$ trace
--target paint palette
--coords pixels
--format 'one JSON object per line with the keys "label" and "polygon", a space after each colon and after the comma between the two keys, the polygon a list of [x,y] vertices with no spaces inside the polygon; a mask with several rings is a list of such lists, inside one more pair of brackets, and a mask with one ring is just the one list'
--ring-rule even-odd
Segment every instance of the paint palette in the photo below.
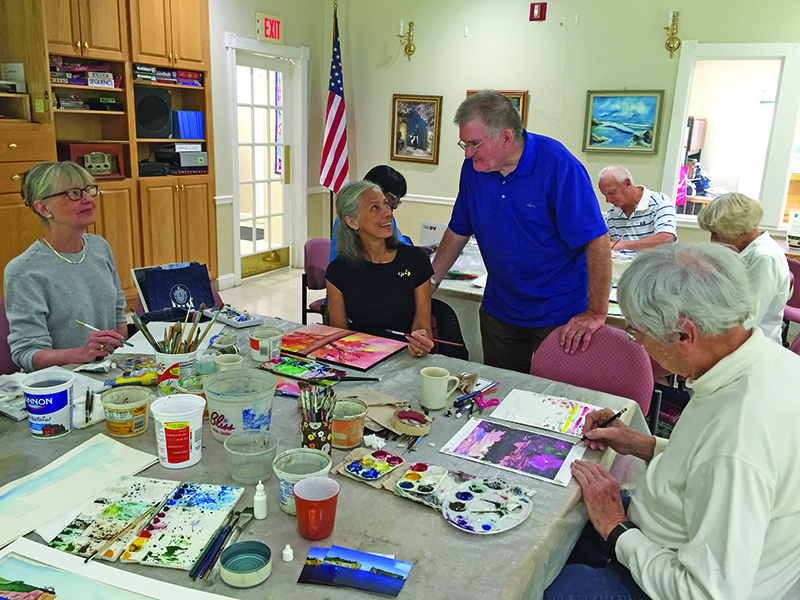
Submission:
{"label": "paint palette", "polygon": [[213,319],[218,312],[217,321],[235,328],[240,328],[254,326],[262,323],[262,319],[245,311],[241,311],[226,304],[221,311],[216,307],[207,308],[203,312],[204,315]]}
{"label": "paint palette", "polygon": [[355,477],[368,481],[376,480],[384,476],[396,468],[404,462],[402,457],[387,452],[382,450],[377,450],[373,452],[349,463],[345,468],[348,473]]}
{"label": "paint palette", "polygon": [[442,512],[446,520],[454,526],[474,534],[495,534],[511,529],[526,520],[533,508],[525,490],[519,486],[510,486],[504,480],[497,478],[483,478],[465,482],[450,491],[445,497],[442,504]]}
{"label": "paint palette", "polygon": [[124,563],[140,563],[186,570],[190,570],[194,563],[201,554],[206,544],[234,507],[245,490],[237,487],[192,483],[182,483],[164,507],[145,529],[141,530],[136,538],[132,540],[119,559]]}
{"label": "paint palette", "polygon": [[396,485],[398,495],[414,497],[429,496],[436,493],[442,483],[448,474],[448,470],[443,467],[421,463],[415,463],[410,468],[398,481]]}

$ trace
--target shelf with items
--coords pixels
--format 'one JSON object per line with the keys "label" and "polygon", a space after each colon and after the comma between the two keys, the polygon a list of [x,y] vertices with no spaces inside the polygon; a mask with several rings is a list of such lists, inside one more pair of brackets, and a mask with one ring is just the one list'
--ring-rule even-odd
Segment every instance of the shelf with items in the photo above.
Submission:
{"label": "shelf with items", "polygon": [[126,88],[118,87],[111,88],[95,86],[81,85],[61,84],[51,83],[51,87],[53,90],[58,89],[70,89],[85,90],[98,91],[110,93],[124,93]]}
{"label": "shelf with items", "polygon": [[151,65],[139,63],[133,63],[132,68],[132,77],[135,84],[194,90],[200,90],[204,89],[203,83],[205,75],[201,72],[188,70],[159,67]]}
{"label": "shelf with items", "polygon": [[12,93],[0,93],[0,121],[5,123],[14,122],[20,123],[31,121],[30,104],[30,97],[28,94]]}
{"label": "shelf with items", "polygon": [[117,90],[121,90],[125,72],[125,63],[110,61],[101,61],[93,59],[55,55],[50,55],[50,80],[51,86],[77,86],[83,88]]}
{"label": "shelf with items", "polygon": [[125,111],[106,111],[86,109],[66,109],[56,108],[53,112],[60,113],[87,114],[108,115],[126,115]]}

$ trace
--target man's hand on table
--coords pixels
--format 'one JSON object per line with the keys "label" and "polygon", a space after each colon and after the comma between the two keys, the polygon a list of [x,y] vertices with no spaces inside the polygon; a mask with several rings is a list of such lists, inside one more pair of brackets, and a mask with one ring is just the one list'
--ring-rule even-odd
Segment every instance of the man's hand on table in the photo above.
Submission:
{"label": "man's hand on table", "polygon": [[585,504],[590,520],[597,531],[606,539],[612,530],[620,523],[626,520],[626,514],[621,500],[619,483],[605,468],[595,463],[576,461],[570,466],[573,475],[581,487]]}
{"label": "man's hand on table", "polygon": [[608,447],[623,455],[632,455],[648,462],[653,458],[655,447],[655,436],[643,434],[623,423],[620,419],[616,419],[606,427],[601,428],[597,426],[617,414],[611,409],[603,409],[598,411],[593,411],[586,416],[582,433],[588,438],[584,444],[593,450],[603,450]]}
{"label": "man's hand on table", "polygon": [[606,315],[592,310],[586,310],[586,311],[574,317],[562,328],[559,343],[564,349],[565,353],[573,354],[580,348],[583,352],[588,348],[592,335],[605,324]]}

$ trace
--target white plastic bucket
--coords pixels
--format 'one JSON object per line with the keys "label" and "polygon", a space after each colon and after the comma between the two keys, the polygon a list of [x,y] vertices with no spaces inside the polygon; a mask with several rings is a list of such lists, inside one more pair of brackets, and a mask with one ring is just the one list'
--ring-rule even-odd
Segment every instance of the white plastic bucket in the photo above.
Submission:
{"label": "white plastic bucket", "polygon": [[194,465],[201,459],[203,414],[206,401],[201,397],[189,394],[167,395],[153,402],[151,409],[154,421],[159,461],[162,466],[173,469],[179,469]]}
{"label": "white plastic bucket", "polygon": [[148,423],[148,405],[152,402],[154,397],[150,389],[145,387],[130,387],[126,386],[105,391],[101,394],[100,399],[104,411],[107,428],[109,434],[116,437],[131,437],[139,435],[146,431]]}
{"label": "white plastic bucket", "polygon": [[207,376],[202,385],[209,408],[209,418],[212,436],[217,440],[222,442],[233,433],[252,430],[270,430],[272,403],[277,381],[274,375],[263,371],[248,369],[238,369]]}
{"label": "white plastic bucket", "polygon": [[39,439],[52,439],[64,436],[72,431],[73,391],[74,374],[65,371],[55,373],[49,372],[32,374],[22,379],[20,383],[26,402],[30,432],[33,437]]}
{"label": "white plastic bucket", "polygon": [[273,468],[276,478],[280,508],[286,513],[292,515],[296,514],[295,498],[293,492],[294,484],[308,477],[327,477],[332,465],[331,458],[328,454],[319,450],[306,448],[295,448],[283,452],[276,457],[273,463]]}
{"label": "white plastic bucket", "polygon": [[283,331],[274,327],[257,327],[250,331],[250,338],[251,356],[254,361],[261,363],[279,358],[283,334]]}
{"label": "white plastic bucket", "polygon": [[155,356],[157,367],[158,381],[159,385],[168,380],[173,380],[184,379],[194,374],[194,370],[198,351],[184,354],[168,354],[159,352],[155,352]]}

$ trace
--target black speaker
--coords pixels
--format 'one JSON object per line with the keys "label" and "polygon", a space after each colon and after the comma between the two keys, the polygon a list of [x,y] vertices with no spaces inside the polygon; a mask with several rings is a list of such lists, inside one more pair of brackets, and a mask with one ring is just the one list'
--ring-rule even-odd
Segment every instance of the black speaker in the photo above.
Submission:
{"label": "black speaker", "polygon": [[134,86],[135,102],[135,110],[137,137],[142,138],[172,138],[172,96],[170,90],[156,87]]}

